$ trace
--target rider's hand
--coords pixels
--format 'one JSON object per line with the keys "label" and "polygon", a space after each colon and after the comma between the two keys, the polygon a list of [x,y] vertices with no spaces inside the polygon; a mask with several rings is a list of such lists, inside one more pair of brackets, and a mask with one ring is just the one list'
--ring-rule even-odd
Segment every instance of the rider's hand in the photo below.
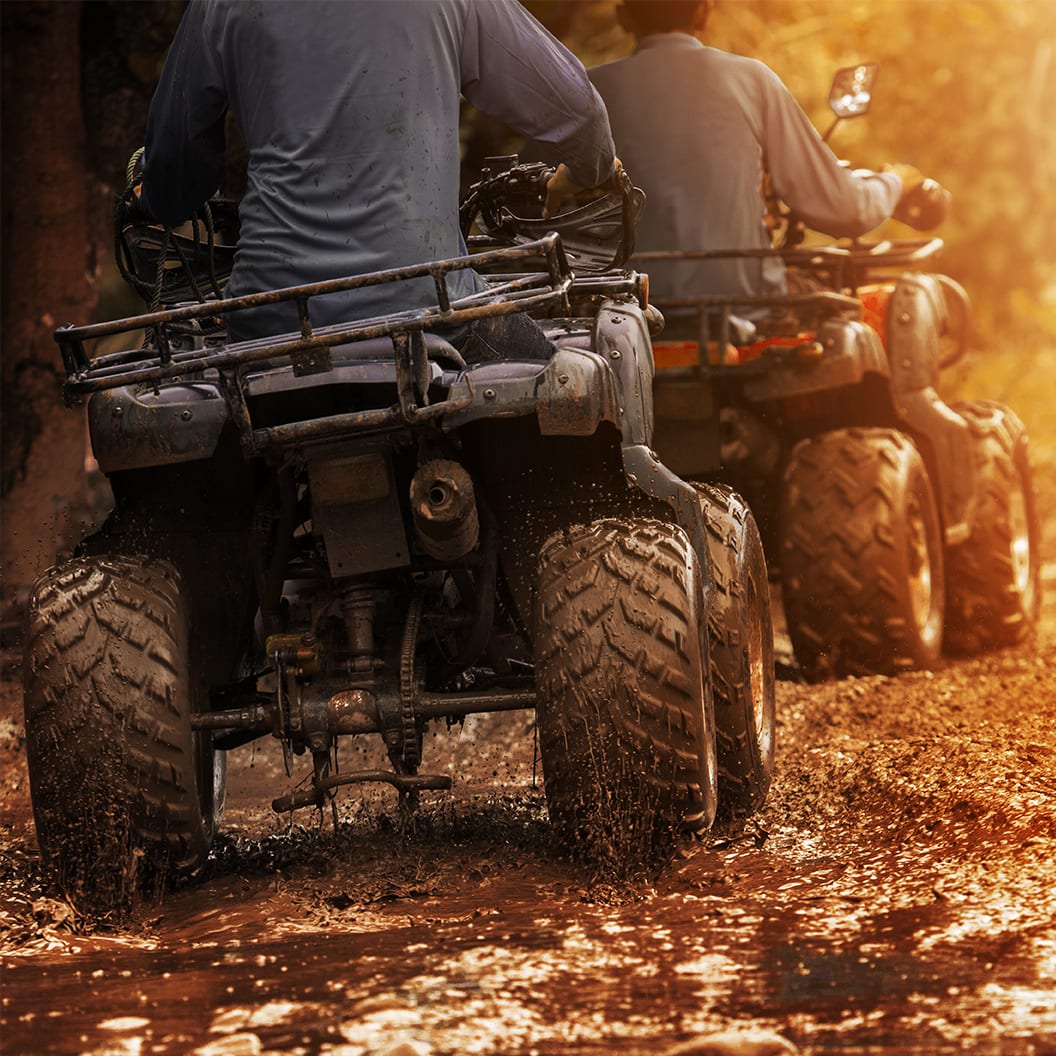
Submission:
{"label": "rider's hand", "polygon": [[586,188],[573,181],[567,167],[561,162],[546,184],[546,198],[542,216],[548,219],[559,213],[564,202],[572,198],[592,199],[602,197],[615,187],[617,174],[623,169],[622,163],[616,157],[612,174],[605,182],[594,188]]}
{"label": "rider's hand", "polygon": [[561,162],[546,184],[546,195],[543,213],[544,218],[550,218],[559,212],[565,201],[582,193],[585,188],[573,181],[569,171],[565,164]]}
{"label": "rider's hand", "polygon": [[902,192],[903,196],[919,187],[923,183],[924,177],[919,170],[908,164],[895,162],[882,165],[879,171],[892,173],[899,177],[902,185]]}

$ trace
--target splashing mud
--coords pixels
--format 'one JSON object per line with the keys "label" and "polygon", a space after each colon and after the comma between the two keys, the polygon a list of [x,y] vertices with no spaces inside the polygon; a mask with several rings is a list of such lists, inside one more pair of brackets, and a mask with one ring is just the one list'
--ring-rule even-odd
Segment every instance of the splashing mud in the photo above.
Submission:
{"label": "splashing mud", "polygon": [[204,875],[120,924],[84,919],[46,888],[34,842],[14,666],[8,663],[0,741],[0,947],[3,953],[2,1031],[5,1053],[176,1054],[530,1054],[660,1053],[713,1031],[769,1031],[808,1053],[965,1052],[1031,1055],[1056,1050],[1056,631],[1049,615],[1037,643],[932,672],[779,688],[779,771],[767,808],[743,831],[689,844],[663,874],[620,886],[602,884],[553,852],[528,717],[485,716],[431,737],[426,756],[456,777],[456,792],[427,799],[413,827],[400,827],[389,790],[341,797],[339,823],[309,810],[277,822],[266,805],[288,786],[278,751],[269,742],[232,753],[225,828]]}

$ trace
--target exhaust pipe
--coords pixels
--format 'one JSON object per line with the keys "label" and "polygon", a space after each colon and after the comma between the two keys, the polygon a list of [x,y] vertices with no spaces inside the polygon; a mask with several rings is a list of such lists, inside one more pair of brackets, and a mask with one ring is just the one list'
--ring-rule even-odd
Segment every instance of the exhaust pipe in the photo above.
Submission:
{"label": "exhaust pipe", "polygon": [[438,459],[422,464],[414,475],[410,487],[410,502],[417,536],[422,548],[429,556],[442,561],[453,561],[462,558],[476,546],[479,538],[479,522],[472,479],[464,466],[452,460]]}

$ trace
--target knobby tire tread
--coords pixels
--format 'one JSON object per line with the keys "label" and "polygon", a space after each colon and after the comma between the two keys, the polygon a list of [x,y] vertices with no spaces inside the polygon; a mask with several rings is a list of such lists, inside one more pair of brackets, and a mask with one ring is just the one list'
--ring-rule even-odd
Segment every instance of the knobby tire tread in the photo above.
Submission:
{"label": "knobby tire tread", "polygon": [[[744,820],[762,806],[771,785],[774,762],[775,684],[772,618],[767,568],[758,529],[745,499],[725,484],[695,484],[701,499],[712,582],[707,611],[712,688],[715,708],[720,818],[725,822]],[[753,688],[747,641],[752,619],[758,622],[762,635],[762,684]],[[764,693],[763,730],[755,729],[753,691]],[[748,610],[753,603],[758,609],[753,613]]]}
{"label": "knobby tire tread", "polygon": [[[800,442],[791,452],[782,481],[781,544],[782,593],[788,627],[798,663],[806,676],[813,680],[832,676],[890,674],[913,667],[926,667],[936,662],[941,648],[925,643],[904,610],[905,576],[899,566],[899,546],[905,535],[904,482],[911,471],[926,474],[921,458],[909,438],[896,430],[880,428],[849,428],[826,433]],[[940,537],[934,573],[942,580]],[[930,508],[938,531],[938,516],[932,495]]]}
{"label": "knobby tire tread", "polygon": [[35,584],[27,615],[24,665],[27,753],[40,851],[71,900],[88,907],[110,909],[129,902],[144,882],[160,883],[166,875],[191,872],[205,861],[212,833],[202,810],[196,773],[188,651],[189,621],[179,573],[166,561],[123,555],[81,557],[46,573]]}
{"label": "knobby tire tread", "polygon": [[685,816],[708,812],[701,784],[701,746],[712,733],[706,711],[711,706],[703,670],[699,566],[682,529],[657,521],[603,519],[588,525],[576,525],[549,538],[540,551],[535,643],[540,751],[552,823],[565,845],[605,873],[627,873],[664,859]]}
{"label": "knobby tire tread", "polygon": [[[1019,643],[1035,629],[1040,611],[1040,530],[1026,428],[1011,409],[991,401],[972,401],[952,406],[968,423],[972,434],[976,485],[976,502],[970,520],[969,538],[948,550],[947,644],[950,652],[966,655]],[[1017,584],[1012,552],[1014,529],[1010,514],[1012,501],[1018,494],[1024,501],[1028,520],[1030,573],[1026,591]]]}

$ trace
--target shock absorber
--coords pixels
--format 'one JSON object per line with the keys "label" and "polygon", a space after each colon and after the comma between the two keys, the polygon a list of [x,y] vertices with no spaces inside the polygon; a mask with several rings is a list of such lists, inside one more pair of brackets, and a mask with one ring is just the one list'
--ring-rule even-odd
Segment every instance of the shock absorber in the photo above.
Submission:
{"label": "shock absorber", "polygon": [[375,653],[374,628],[375,616],[379,600],[379,588],[357,580],[343,589],[341,596],[341,607],[345,622],[351,669],[357,672],[368,672],[374,670],[377,665]]}

